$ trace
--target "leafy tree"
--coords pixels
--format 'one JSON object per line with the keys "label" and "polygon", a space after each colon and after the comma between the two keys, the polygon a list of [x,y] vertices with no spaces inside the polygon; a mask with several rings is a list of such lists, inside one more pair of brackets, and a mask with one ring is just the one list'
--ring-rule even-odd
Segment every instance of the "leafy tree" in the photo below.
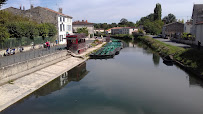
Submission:
{"label": "leafy tree", "polygon": [[10,33],[9,35],[7,28],[5,26],[1,25],[0,26],[0,32],[1,30],[0,35],[0,42],[3,42],[4,40],[9,38],[10,37]]}
{"label": "leafy tree", "polygon": [[77,28],[77,33],[85,33],[86,37],[87,36],[89,35],[87,27],[82,27],[84,28]]}
{"label": "leafy tree", "polygon": [[119,24],[122,25],[126,25],[128,22],[128,20],[124,18],[121,19]]}
{"label": "leafy tree", "polygon": [[5,2],[8,0],[0,0],[0,9],[2,5],[6,3]]}
{"label": "leafy tree", "polygon": [[102,27],[105,31],[108,27],[108,24],[107,23],[103,23],[101,26],[101,29]]}
{"label": "leafy tree", "polygon": [[38,30],[36,25],[33,23],[27,23],[26,28],[27,28],[26,31],[26,37],[33,39],[35,37],[39,35],[39,30]]}
{"label": "leafy tree", "polygon": [[157,20],[161,20],[162,12],[161,4],[157,3],[155,8],[154,11],[154,21]]}
{"label": "leafy tree", "polygon": [[46,24],[48,27],[49,32],[48,35],[50,37],[55,36],[57,34],[57,30],[55,26],[54,25],[50,23],[46,23]]}
{"label": "leafy tree", "polygon": [[171,22],[176,22],[176,16],[170,13],[170,15],[169,13],[167,17],[166,15],[163,19],[163,22],[164,20],[166,24],[173,23]]}
{"label": "leafy tree", "polygon": [[154,14],[152,13],[147,16],[145,17],[151,21],[154,21]]}
{"label": "leafy tree", "polygon": [[42,36],[43,40],[48,36],[49,32],[48,26],[47,25],[43,23],[44,24],[39,24],[38,28],[39,32],[39,35]]}

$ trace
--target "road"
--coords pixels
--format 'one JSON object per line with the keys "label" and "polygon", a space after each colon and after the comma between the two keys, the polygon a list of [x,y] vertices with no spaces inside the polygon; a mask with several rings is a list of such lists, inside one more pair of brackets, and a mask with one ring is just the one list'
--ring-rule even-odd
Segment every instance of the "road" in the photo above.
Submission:
{"label": "road", "polygon": [[[155,39],[165,43],[171,45],[184,48],[191,48],[191,46],[186,44],[179,43],[175,42],[173,42],[169,39],[159,38],[154,38]],[[154,36],[152,35],[146,35],[153,38]]]}

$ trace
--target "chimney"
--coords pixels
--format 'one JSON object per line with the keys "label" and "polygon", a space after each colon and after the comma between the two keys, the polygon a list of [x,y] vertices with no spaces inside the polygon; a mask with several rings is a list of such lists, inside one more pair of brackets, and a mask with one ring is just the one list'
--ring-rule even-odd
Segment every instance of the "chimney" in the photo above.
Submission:
{"label": "chimney", "polygon": [[20,6],[20,10],[22,10],[22,6]]}
{"label": "chimney", "polygon": [[23,10],[25,10],[25,6],[23,6]]}
{"label": "chimney", "polygon": [[86,19],[86,24],[88,22]]}
{"label": "chimney", "polygon": [[33,9],[34,8],[33,4],[31,4],[30,9]]}
{"label": "chimney", "polygon": [[62,8],[59,8],[59,13],[62,13]]}

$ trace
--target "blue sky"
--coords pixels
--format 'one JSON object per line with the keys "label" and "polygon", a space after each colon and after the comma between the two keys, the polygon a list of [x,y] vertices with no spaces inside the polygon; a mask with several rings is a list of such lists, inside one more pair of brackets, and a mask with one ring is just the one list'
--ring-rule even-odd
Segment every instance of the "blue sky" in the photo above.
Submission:
{"label": "blue sky", "polygon": [[192,14],[193,4],[203,4],[203,0],[8,0],[6,5],[3,6],[2,9],[12,6],[18,8],[19,8],[20,5],[25,6],[26,10],[30,8],[30,4],[32,4],[36,7],[37,6],[47,7],[54,10],[58,11],[59,7],[63,8],[63,13],[69,15],[73,17],[73,20],[88,20],[89,22],[98,23],[103,23],[105,22],[110,23],[114,22],[118,23],[119,22],[121,18],[125,18],[129,20],[130,21],[136,22],[138,20],[142,17],[154,12],[153,11],[156,4],[156,3],[160,3],[162,6],[162,17],[166,16],[169,13],[173,13],[178,19],[182,19],[186,20],[190,18]]}

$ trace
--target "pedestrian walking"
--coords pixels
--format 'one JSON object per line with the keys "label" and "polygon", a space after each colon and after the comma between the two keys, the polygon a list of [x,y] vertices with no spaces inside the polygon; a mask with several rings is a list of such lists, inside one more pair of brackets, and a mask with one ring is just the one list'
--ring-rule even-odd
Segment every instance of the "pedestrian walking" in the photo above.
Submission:
{"label": "pedestrian walking", "polygon": [[56,41],[56,46],[58,44],[58,40],[56,38],[55,43]]}

